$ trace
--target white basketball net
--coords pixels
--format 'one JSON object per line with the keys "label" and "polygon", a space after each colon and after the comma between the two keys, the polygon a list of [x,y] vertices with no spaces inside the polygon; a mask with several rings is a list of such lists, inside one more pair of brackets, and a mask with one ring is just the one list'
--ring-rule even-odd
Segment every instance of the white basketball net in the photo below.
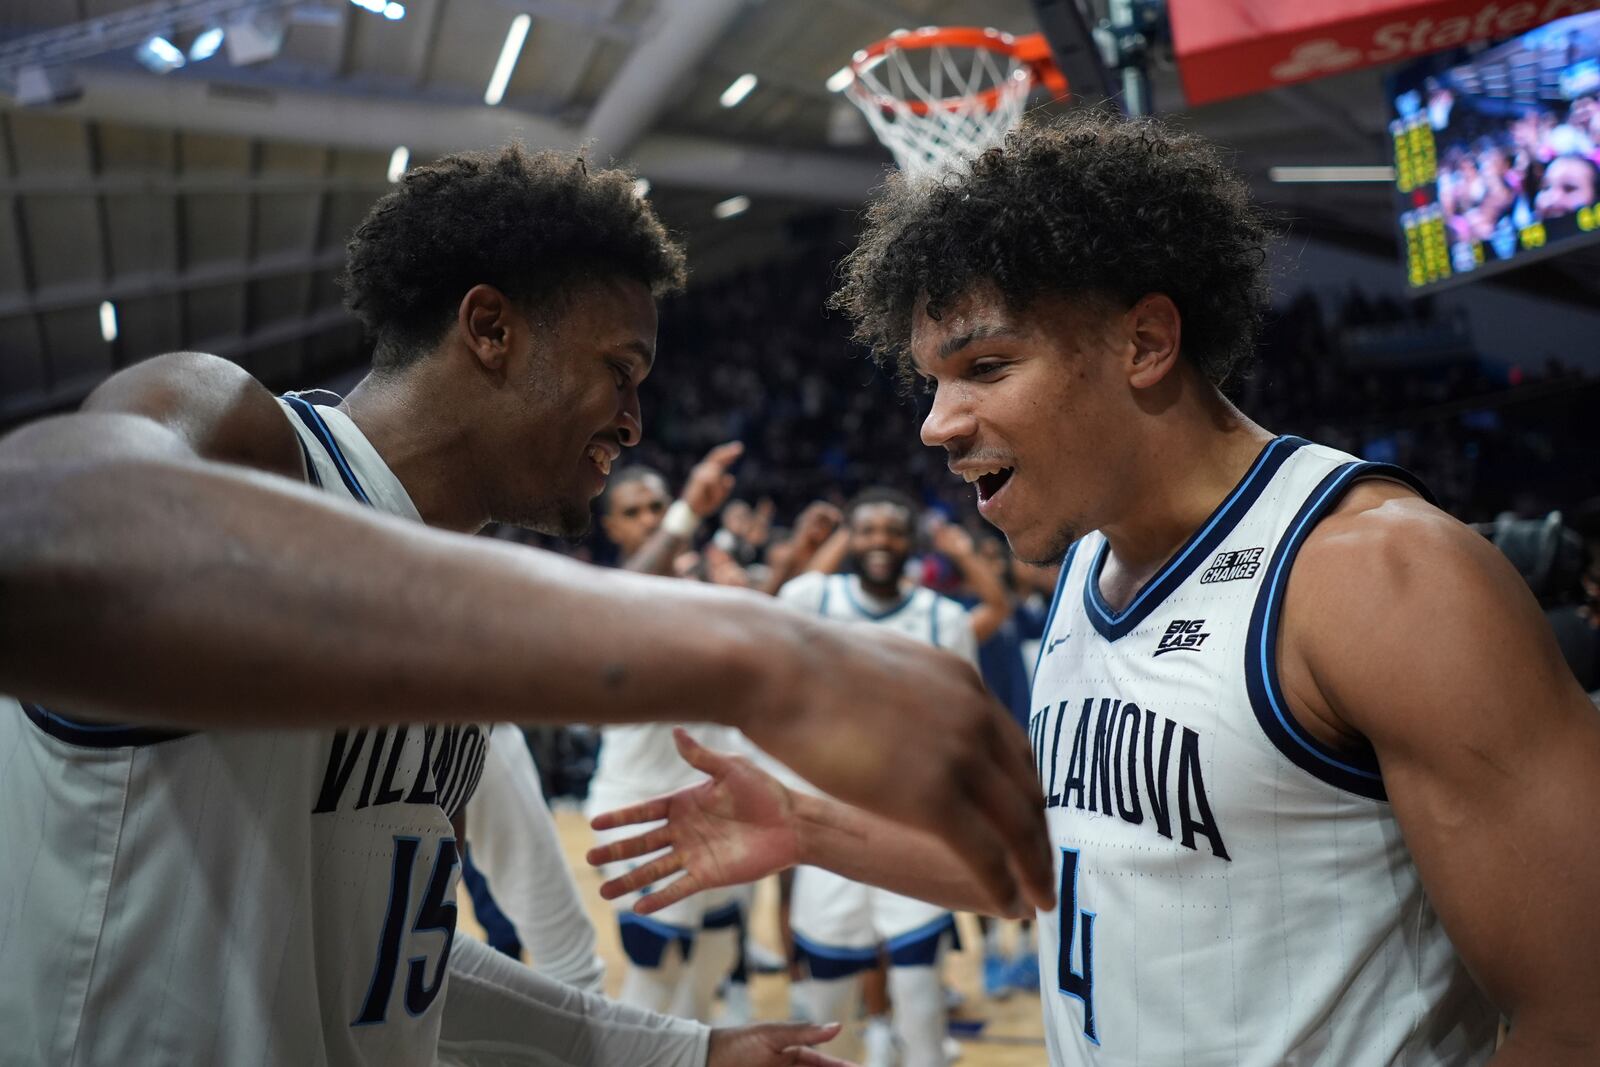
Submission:
{"label": "white basketball net", "polygon": [[857,63],[848,94],[895,157],[901,169],[913,177],[941,173],[958,166],[998,143],[1022,116],[1034,79],[1031,66],[1010,52],[986,48],[937,44],[924,47],[896,47],[892,41],[882,57]]}

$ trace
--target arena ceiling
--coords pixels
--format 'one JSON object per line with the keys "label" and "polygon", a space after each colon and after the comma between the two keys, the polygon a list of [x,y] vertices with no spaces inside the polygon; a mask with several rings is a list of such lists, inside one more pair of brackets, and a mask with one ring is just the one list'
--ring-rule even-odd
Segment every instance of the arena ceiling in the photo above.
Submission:
{"label": "arena ceiling", "polygon": [[[889,159],[848,104],[823,84],[857,48],[901,26],[979,24],[1028,33],[1035,28],[1029,0],[403,0],[404,18],[391,19],[346,0],[6,0],[0,20],[0,117],[0,426],[75,403],[110,371],[154,352],[189,347],[227,354],[273,385],[302,384],[346,371],[364,360],[360,337],[334,286],[346,234],[387,186],[393,150],[406,145],[413,164],[454,149],[494,146],[516,136],[533,146],[590,144],[595,157],[624,159],[652,183],[651,197],[670,226],[686,236],[698,277],[780,249],[794,229],[848,214],[878,181]],[[1271,165],[1385,163],[1387,111],[1379,72],[1368,70],[1195,109],[1181,121],[1235,151],[1237,164],[1298,231],[1393,254],[1392,195],[1387,185],[1276,186],[1265,179]],[[159,31],[184,51],[211,25],[235,26],[254,11],[283,17],[281,44],[270,20],[231,30],[218,54],[159,76],[134,61],[134,42]],[[1593,259],[1546,264],[1509,275],[1509,282],[1600,304]],[[527,14],[530,28],[497,107],[483,102],[510,25]],[[1158,113],[1183,112],[1175,73],[1158,62],[1152,89]],[[718,97],[744,72],[755,73],[759,85],[738,107],[722,107]],[[735,194],[751,198],[748,211],[718,220],[712,207]],[[101,305],[116,308],[117,338],[103,338]],[[263,59],[235,66],[229,49],[254,47]]]}

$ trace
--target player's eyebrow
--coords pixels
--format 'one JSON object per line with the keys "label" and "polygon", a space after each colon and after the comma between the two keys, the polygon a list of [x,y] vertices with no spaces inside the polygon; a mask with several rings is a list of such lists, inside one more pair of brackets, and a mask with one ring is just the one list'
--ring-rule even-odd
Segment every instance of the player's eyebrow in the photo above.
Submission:
{"label": "player's eyebrow", "polygon": [[1001,337],[1012,338],[1019,336],[1018,332],[1008,326],[996,324],[992,325],[981,324],[964,334],[947,339],[939,347],[936,353],[938,359],[945,359],[964,348],[973,342]]}

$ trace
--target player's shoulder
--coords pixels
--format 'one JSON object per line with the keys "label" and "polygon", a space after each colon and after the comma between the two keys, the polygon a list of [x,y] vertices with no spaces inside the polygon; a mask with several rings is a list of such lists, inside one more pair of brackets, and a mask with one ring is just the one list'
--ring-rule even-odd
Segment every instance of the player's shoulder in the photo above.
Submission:
{"label": "player's shoulder", "polygon": [[1418,583],[1431,583],[1454,576],[1472,575],[1498,560],[1498,553],[1485,539],[1404,484],[1384,479],[1357,482],[1308,535],[1294,562],[1295,577],[1302,584],[1319,584],[1360,593],[1379,586],[1390,597],[1418,591]]}
{"label": "player's shoulder", "polygon": [[777,595],[780,600],[786,603],[814,609],[820,600],[831,575],[818,571],[807,571],[791,579],[780,588]]}
{"label": "player's shoulder", "polygon": [[135,415],[156,422],[184,439],[202,458],[246,466],[297,478],[305,477],[297,436],[274,395],[244,368],[220,356],[186,351],[159,355],[118,372],[95,389],[82,406],[83,412]]}

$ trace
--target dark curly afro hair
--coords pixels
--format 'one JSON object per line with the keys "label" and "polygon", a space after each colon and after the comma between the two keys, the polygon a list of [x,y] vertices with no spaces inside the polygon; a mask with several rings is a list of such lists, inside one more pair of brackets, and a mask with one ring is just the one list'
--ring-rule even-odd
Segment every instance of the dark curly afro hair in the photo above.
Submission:
{"label": "dark curly afro hair", "polygon": [[684,255],[644,200],[635,193],[633,176],[621,170],[590,170],[583,156],[550,151],[531,153],[514,143],[497,151],[454,154],[407,172],[396,189],[377,201],[347,244],[347,265],[339,280],[349,306],[376,339],[374,366],[387,370],[409,364],[438,342],[446,331],[464,294],[476,284],[490,284],[527,307],[556,298],[578,282],[623,278],[641,281],[657,298],[682,287],[685,277]]}
{"label": "dark curly afro hair", "polygon": [[1271,235],[1265,216],[1250,202],[1246,186],[1206,142],[1150,121],[1081,110],[1049,124],[1024,124],[972,162],[970,169],[919,180],[893,175],[867,210],[867,231],[843,265],[843,284],[830,303],[854,320],[856,339],[909,374],[909,341],[919,299],[933,319],[976,286],[992,283],[1012,311],[1022,311],[1040,294],[1085,294],[1116,299],[1126,308],[1151,292],[1171,297],[1183,318],[1183,352],[1218,386],[1251,359],[1268,295],[1266,244]]}

